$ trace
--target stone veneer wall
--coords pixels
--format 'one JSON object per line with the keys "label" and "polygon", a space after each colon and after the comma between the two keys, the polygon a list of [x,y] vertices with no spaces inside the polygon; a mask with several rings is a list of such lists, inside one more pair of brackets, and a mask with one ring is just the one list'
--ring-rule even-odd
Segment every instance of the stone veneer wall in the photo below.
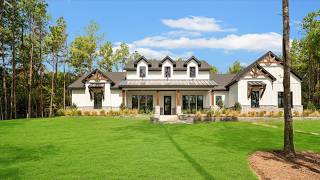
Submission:
{"label": "stone veneer wall", "polygon": [[[251,108],[251,106],[243,105],[242,108],[242,112],[256,111],[257,112],[264,111],[268,112],[275,111],[284,111],[284,109],[282,108],[278,108],[277,106],[269,105],[260,105],[260,107],[258,108]],[[297,111],[301,113],[303,112],[303,106],[301,105],[294,105],[293,109],[292,107],[292,112]]]}

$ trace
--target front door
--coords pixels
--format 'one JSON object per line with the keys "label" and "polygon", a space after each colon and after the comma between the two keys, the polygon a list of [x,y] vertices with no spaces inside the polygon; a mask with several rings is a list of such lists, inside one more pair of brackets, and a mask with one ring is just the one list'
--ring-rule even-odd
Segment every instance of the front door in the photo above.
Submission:
{"label": "front door", "polygon": [[101,109],[102,107],[102,98],[103,94],[101,93],[94,93],[94,109]]}
{"label": "front door", "polygon": [[171,115],[171,96],[164,96],[164,115]]}

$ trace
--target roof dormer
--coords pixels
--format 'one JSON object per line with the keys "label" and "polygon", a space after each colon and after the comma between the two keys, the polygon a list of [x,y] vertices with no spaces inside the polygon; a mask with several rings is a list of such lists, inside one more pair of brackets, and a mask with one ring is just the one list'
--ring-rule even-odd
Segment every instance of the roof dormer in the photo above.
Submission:
{"label": "roof dormer", "polygon": [[144,61],[148,64],[148,67],[151,67],[152,66],[151,62],[150,62],[143,56],[142,56],[135,61],[134,62],[134,67],[137,67],[137,64],[141,61],[143,60]]}
{"label": "roof dormer", "polygon": [[173,67],[176,67],[176,63],[173,59],[168,56],[167,56],[162,60],[160,61],[159,66],[160,67],[162,67],[163,63],[168,60],[169,61],[172,63]]}
{"label": "roof dormer", "polygon": [[198,67],[202,66],[201,65],[201,61],[196,58],[195,56],[191,56],[186,62],[185,60],[184,67],[187,67],[188,63],[193,60],[194,61],[198,64]]}

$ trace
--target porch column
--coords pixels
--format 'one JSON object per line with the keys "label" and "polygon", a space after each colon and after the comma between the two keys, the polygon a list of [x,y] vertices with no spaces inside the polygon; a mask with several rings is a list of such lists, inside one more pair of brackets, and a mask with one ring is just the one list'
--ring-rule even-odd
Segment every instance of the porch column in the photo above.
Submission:
{"label": "porch column", "polygon": [[179,115],[181,114],[181,101],[180,90],[176,90],[176,114]]}
{"label": "porch column", "polygon": [[156,102],[155,111],[155,115],[160,115],[160,94],[158,89],[156,92]]}
{"label": "porch column", "polygon": [[213,110],[214,108],[214,91],[212,90],[209,91],[210,103],[210,109]]}
{"label": "porch column", "polygon": [[125,106],[126,107],[127,106],[126,99],[126,90],[122,90],[122,102]]}

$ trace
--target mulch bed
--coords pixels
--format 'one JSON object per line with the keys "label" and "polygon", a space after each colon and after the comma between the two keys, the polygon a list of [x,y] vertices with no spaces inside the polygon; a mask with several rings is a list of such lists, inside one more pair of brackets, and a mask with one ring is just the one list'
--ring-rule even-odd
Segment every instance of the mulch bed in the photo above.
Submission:
{"label": "mulch bed", "polygon": [[320,154],[312,152],[297,152],[296,158],[287,158],[283,155],[281,151],[274,151],[266,152],[258,151],[250,156],[249,160],[251,167],[262,180],[281,180],[285,179],[296,180],[320,180]]}

